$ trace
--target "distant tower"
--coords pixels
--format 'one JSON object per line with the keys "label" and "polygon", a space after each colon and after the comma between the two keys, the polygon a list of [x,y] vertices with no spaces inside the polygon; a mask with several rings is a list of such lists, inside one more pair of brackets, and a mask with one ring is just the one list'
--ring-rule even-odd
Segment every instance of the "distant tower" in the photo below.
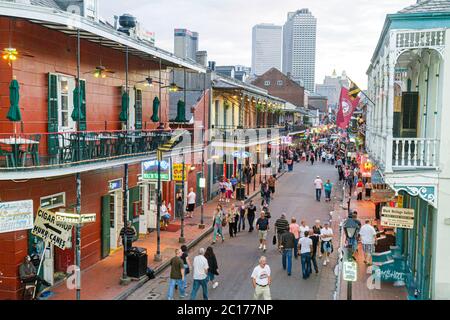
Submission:
{"label": "distant tower", "polygon": [[186,29],[174,29],[174,54],[180,58],[189,59],[196,62],[196,58],[198,49],[199,34],[197,32],[193,32]]}
{"label": "distant tower", "polygon": [[281,71],[282,49],[282,27],[271,24],[258,24],[253,27],[252,34],[252,73],[258,76],[263,74],[271,68],[276,68]]}

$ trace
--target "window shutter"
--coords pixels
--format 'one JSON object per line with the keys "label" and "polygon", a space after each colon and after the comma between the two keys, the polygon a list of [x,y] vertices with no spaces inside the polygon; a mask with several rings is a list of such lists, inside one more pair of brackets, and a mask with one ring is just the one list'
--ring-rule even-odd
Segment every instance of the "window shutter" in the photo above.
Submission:
{"label": "window shutter", "polygon": [[101,229],[102,239],[101,243],[102,253],[101,255],[102,259],[106,258],[110,253],[110,195],[106,195],[102,197],[102,208]]}
{"label": "window shutter", "polygon": [[129,204],[128,219],[133,225],[138,232],[139,230],[139,221],[138,218],[136,223],[133,222],[134,218],[135,220],[134,215],[135,203],[139,201],[140,188],[138,185],[137,187],[131,188],[129,190]]}
{"label": "window shutter", "polygon": [[[49,73],[48,80],[48,133],[54,133],[58,132],[58,99],[57,84],[58,78],[57,80],[57,75]],[[48,155],[56,155],[58,152],[58,134],[49,134],[48,139]]]}
{"label": "window shutter", "polygon": [[87,125],[86,102],[86,81],[84,80],[80,80],[81,96],[81,117],[79,126],[79,130],[82,131],[86,131],[87,129]]}
{"label": "window shutter", "polygon": [[135,129],[138,130],[142,130],[142,103],[143,105],[142,96],[142,91],[138,89],[135,88]]}

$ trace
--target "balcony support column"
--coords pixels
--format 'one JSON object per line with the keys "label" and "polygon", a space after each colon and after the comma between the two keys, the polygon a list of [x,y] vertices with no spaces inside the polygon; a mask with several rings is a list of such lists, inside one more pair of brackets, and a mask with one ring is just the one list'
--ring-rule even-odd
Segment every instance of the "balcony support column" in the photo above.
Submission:
{"label": "balcony support column", "polygon": [[386,156],[386,173],[390,173],[393,172],[392,166],[393,156],[393,129],[394,107],[394,94],[395,68],[396,60],[395,47],[396,45],[395,38],[396,40],[395,33],[392,33],[390,39],[390,48],[389,52],[387,69],[388,71],[388,77],[387,86],[388,91],[387,112],[387,116],[386,131],[387,135]]}

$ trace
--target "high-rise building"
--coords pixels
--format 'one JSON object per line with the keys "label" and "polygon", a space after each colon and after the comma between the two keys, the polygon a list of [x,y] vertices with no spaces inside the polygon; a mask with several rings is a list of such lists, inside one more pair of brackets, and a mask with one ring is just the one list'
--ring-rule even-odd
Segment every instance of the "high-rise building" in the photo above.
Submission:
{"label": "high-rise building", "polygon": [[258,76],[263,74],[271,68],[275,68],[281,71],[282,49],[282,26],[277,26],[273,24],[258,24],[253,27],[252,38],[252,70],[253,74]]}
{"label": "high-rise building", "polygon": [[302,9],[295,12],[289,12],[287,21],[284,26],[283,33],[283,72],[299,83],[303,82],[305,89],[314,92],[315,80],[316,41],[317,20],[308,9]]}
{"label": "high-rise building", "polygon": [[198,43],[199,35],[197,32],[193,32],[186,29],[174,29],[174,54],[180,58],[189,59],[196,62],[196,56],[198,49]]}

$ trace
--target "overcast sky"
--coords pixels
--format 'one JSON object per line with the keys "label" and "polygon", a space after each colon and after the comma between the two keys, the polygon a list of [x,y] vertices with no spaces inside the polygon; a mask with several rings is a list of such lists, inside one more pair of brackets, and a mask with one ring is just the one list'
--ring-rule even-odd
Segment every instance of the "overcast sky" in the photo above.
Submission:
{"label": "overcast sky", "polygon": [[199,50],[208,50],[208,60],[214,60],[219,65],[234,65],[239,64],[251,66],[251,43],[252,27],[259,23],[274,23],[282,26],[286,20],[288,12],[308,7],[318,21],[317,40],[316,83],[322,83],[324,75],[331,75],[334,68],[340,74],[343,70],[364,89],[367,85],[366,71],[382,29],[386,14],[393,13],[416,2],[415,0],[265,0],[132,0],[122,1],[100,0],[100,15],[112,22],[112,16],[127,13],[134,15],[148,30],[156,33],[156,46],[169,51],[173,52],[173,28],[184,28],[199,32]]}

